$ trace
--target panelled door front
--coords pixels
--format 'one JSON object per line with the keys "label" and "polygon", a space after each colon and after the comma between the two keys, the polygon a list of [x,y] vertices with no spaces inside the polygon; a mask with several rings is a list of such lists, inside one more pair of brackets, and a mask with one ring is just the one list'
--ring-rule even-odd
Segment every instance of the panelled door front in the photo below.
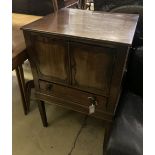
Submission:
{"label": "panelled door front", "polygon": [[33,58],[35,59],[31,62],[35,62],[35,63],[39,77],[40,79],[57,82],[64,83],[69,83],[69,72],[68,49],[67,42],[60,39],[44,37],[42,36],[32,36],[32,43],[33,41],[32,47],[31,58]]}
{"label": "panelled door front", "polygon": [[113,71],[113,69],[115,61],[115,55],[116,51],[114,52],[115,49],[113,48],[98,46],[88,44],[84,44],[71,42],[70,45],[71,60],[72,74],[72,82],[73,86],[80,88],[84,90],[99,94],[105,96],[103,95],[107,96],[109,92],[111,79]]}

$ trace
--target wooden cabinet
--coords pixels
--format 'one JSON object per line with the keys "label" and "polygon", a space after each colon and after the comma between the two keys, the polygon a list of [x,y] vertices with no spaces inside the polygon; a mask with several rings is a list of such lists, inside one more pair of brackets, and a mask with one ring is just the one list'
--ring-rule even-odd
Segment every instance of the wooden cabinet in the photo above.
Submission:
{"label": "wooden cabinet", "polygon": [[35,85],[35,93],[38,100],[47,101],[50,103],[55,103],[62,106],[82,113],[89,114],[91,105],[94,105],[94,111],[91,115],[111,122],[113,119],[121,91],[121,85],[128,55],[128,50],[132,43],[138,17],[137,15],[118,14],[114,14],[81,10],[67,9],[63,9],[57,12],[59,13],[49,15],[40,20],[25,26],[23,28],[29,58],[33,73]]}

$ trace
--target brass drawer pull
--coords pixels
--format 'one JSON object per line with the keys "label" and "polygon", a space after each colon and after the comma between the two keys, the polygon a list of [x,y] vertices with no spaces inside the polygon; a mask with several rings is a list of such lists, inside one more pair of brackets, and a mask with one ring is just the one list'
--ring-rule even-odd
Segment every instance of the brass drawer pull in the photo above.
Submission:
{"label": "brass drawer pull", "polygon": [[97,102],[96,97],[92,96],[94,97],[88,97],[88,101],[89,100],[91,104],[96,105],[97,105]]}
{"label": "brass drawer pull", "polygon": [[52,91],[53,85],[51,84],[47,84],[46,90],[51,91]]}

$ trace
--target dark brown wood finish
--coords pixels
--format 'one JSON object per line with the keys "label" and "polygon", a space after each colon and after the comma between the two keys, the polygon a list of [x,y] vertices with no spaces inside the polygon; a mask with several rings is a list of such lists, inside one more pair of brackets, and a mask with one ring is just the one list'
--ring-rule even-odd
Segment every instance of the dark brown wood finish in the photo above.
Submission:
{"label": "dark brown wood finish", "polygon": [[93,45],[89,44],[84,44],[80,43],[70,42],[70,46],[71,56],[72,78],[72,85],[77,87],[82,88],[87,91],[89,91],[100,94],[101,95],[105,95],[105,96],[109,95],[109,91],[110,87],[111,77],[114,65],[116,50],[115,48],[111,48],[100,46]]}
{"label": "dark brown wood finish", "polygon": [[[97,12],[91,12],[83,10],[63,9],[56,13],[47,16],[37,21],[23,27],[25,39],[27,44],[28,54],[33,73],[36,91],[38,93],[44,94],[49,96],[60,98],[66,102],[72,102],[79,106],[87,109],[87,115],[88,113],[88,109],[91,103],[88,99],[89,96],[94,97],[99,100],[99,104],[96,107],[96,111],[107,112],[114,115],[121,88],[121,83],[128,54],[128,49],[132,42],[138,18],[138,15],[118,14],[113,14]],[[39,95],[38,99],[42,99]],[[53,100],[48,98],[48,101]]]}
{"label": "dark brown wood finish", "polygon": [[[115,14],[99,12],[93,12],[84,10],[62,9],[56,13],[47,16],[37,21],[27,25],[22,28],[24,32],[28,54],[31,65],[34,78],[36,99],[43,101],[52,102],[58,105],[83,113],[89,115],[89,107],[94,104],[95,111],[92,116],[105,120],[106,122],[110,122],[106,130],[107,135],[115,114],[115,112],[121,91],[121,86],[122,80],[126,66],[126,62],[128,55],[128,50],[132,43],[138,19],[138,15],[120,14]],[[44,105],[40,103],[39,107],[44,125],[45,126],[46,119]]]}
{"label": "dark brown wood finish", "polygon": [[131,45],[137,23],[138,17],[138,15],[133,14],[111,13],[107,13],[92,11],[83,10],[71,9],[62,9],[55,14],[51,14],[41,19],[36,22],[34,22],[23,27],[22,29],[26,30],[52,34],[58,36],[65,36],[71,38],[77,38],[82,39],[95,40],[113,43],[119,44],[117,43]]}
{"label": "dark brown wood finish", "polygon": [[112,122],[106,122],[105,125],[105,132],[104,137],[103,150],[103,155],[107,155],[107,146],[109,138],[111,133],[112,127]]}
{"label": "dark brown wood finish", "polygon": [[23,70],[22,65],[23,64],[19,65],[19,63],[15,70],[16,72],[16,74],[18,82],[21,95],[22,102],[24,113],[26,116],[28,113],[28,105],[26,104],[28,104],[27,100],[25,83]]}
{"label": "dark brown wood finish", "polygon": [[27,61],[27,54],[26,50],[23,50],[23,51],[17,54],[13,52],[12,55],[12,70],[16,69],[20,63],[21,65],[26,59]]}
{"label": "dark brown wood finish", "polygon": [[69,81],[68,61],[68,51],[67,46],[68,48],[68,44],[67,42],[60,39],[43,37],[41,36],[32,36],[31,38],[33,43],[32,42],[32,47],[33,52],[29,53],[31,54],[30,58],[31,57],[37,66],[37,70],[40,78],[46,77],[51,79],[51,80],[64,83],[68,83]]}
{"label": "dark brown wood finish", "polygon": [[39,101],[38,104],[39,111],[41,116],[42,122],[44,127],[47,127],[48,125],[46,115],[45,105],[44,101]]}
{"label": "dark brown wood finish", "polygon": [[57,98],[61,98],[67,101],[74,102],[74,103],[79,105],[80,106],[88,109],[90,102],[89,97],[92,97],[96,99],[97,105],[96,110],[101,112],[106,111],[107,98],[102,96],[90,93],[84,92],[83,91],[72,88],[66,87],[56,84],[43,81],[40,80],[39,82],[40,86],[40,90],[43,94],[47,94],[52,96],[56,96]]}

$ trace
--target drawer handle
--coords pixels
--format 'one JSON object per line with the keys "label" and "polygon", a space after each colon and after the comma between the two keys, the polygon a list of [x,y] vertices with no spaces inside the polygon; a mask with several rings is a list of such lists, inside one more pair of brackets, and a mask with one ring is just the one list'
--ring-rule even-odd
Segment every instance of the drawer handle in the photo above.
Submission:
{"label": "drawer handle", "polygon": [[96,97],[92,96],[94,97],[88,97],[88,101],[89,100],[91,104],[96,105],[94,106],[98,105],[97,102]]}
{"label": "drawer handle", "polygon": [[48,84],[46,88],[48,91],[51,91],[53,87],[53,85],[52,84]]}

